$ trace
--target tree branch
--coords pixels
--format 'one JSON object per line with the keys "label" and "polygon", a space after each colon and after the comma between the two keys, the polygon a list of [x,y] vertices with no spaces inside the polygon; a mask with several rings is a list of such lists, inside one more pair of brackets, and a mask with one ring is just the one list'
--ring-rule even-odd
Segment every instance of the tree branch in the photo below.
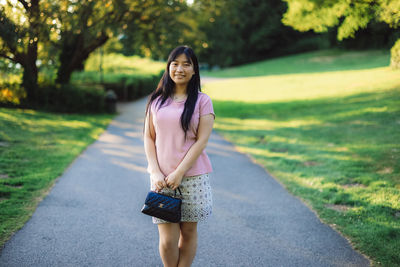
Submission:
{"label": "tree branch", "polygon": [[29,7],[28,3],[24,0],[18,0],[24,7],[27,12],[29,12],[30,7]]}
{"label": "tree branch", "polygon": [[100,36],[92,41],[92,42],[83,49],[83,53],[87,54],[88,55],[97,48],[104,44],[109,38],[109,36],[105,33],[102,30],[101,36]]}
{"label": "tree branch", "polygon": [[0,52],[0,57],[2,57],[8,59],[17,63],[18,63],[15,59],[15,58],[10,57],[5,54]]}

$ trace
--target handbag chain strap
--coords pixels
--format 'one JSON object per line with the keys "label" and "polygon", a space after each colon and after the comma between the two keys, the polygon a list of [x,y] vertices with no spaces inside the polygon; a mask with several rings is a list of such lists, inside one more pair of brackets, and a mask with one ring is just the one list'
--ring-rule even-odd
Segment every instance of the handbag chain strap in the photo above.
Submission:
{"label": "handbag chain strap", "polygon": [[[178,188],[177,188],[181,196],[182,196],[181,190],[180,189],[178,185]],[[176,192],[176,188],[174,192],[174,196],[175,198],[177,193]]]}

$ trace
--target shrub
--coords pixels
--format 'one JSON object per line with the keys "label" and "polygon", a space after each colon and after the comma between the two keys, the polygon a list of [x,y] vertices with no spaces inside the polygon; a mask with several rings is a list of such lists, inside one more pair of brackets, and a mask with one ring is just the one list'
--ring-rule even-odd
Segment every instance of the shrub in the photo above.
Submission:
{"label": "shrub", "polygon": [[148,75],[150,74],[142,75],[125,75],[121,74],[117,75],[112,75],[108,78],[104,84],[106,90],[112,90],[117,94],[118,100],[123,101],[129,101],[134,100],[149,94],[154,90],[158,83],[162,75],[161,71],[158,75]]}
{"label": "shrub", "polygon": [[391,49],[391,61],[390,66],[394,69],[400,69],[400,39],[398,39],[395,43],[393,47]]}
{"label": "shrub", "polygon": [[17,106],[21,104],[21,101],[26,98],[26,93],[25,91],[19,83],[15,82],[16,83],[0,83],[0,106],[7,107],[13,107]]}
{"label": "shrub", "polygon": [[36,103],[29,103],[35,108],[43,109],[52,111],[73,113],[77,112],[82,113],[100,113],[105,111],[105,89],[101,86],[90,85],[92,86],[75,85],[65,84],[67,85],[53,84],[47,84],[39,86],[39,93],[40,97]]}

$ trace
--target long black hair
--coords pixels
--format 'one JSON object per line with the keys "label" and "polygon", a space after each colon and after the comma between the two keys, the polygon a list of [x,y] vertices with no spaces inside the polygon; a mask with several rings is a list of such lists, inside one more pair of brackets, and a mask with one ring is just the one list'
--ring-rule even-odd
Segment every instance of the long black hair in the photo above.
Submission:
{"label": "long black hair", "polygon": [[174,91],[175,82],[171,78],[169,72],[169,68],[172,61],[182,54],[185,54],[188,60],[193,64],[194,74],[190,80],[187,87],[187,98],[185,102],[184,109],[182,113],[180,118],[181,126],[185,133],[185,139],[194,110],[198,97],[198,92],[201,92],[200,80],[199,67],[197,58],[192,48],[185,46],[178,46],[170,53],[168,59],[166,68],[162,77],[160,80],[156,89],[149,97],[148,102],[146,108],[146,117],[148,113],[152,103],[156,98],[160,96],[157,102],[158,107],[161,107],[169,97],[171,97]]}

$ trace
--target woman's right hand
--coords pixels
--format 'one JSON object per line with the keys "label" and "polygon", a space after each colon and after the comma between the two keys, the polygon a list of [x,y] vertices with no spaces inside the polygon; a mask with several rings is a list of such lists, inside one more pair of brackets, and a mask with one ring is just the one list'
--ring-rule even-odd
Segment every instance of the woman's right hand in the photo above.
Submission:
{"label": "woman's right hand", "polygon": [[154,185],[155,189],[156,192],[160,192],[164,187],[167,187],[167,185],[164,179],[166,177],[160,172],[158,173],[154,173],[150,175],[151,183]]}

